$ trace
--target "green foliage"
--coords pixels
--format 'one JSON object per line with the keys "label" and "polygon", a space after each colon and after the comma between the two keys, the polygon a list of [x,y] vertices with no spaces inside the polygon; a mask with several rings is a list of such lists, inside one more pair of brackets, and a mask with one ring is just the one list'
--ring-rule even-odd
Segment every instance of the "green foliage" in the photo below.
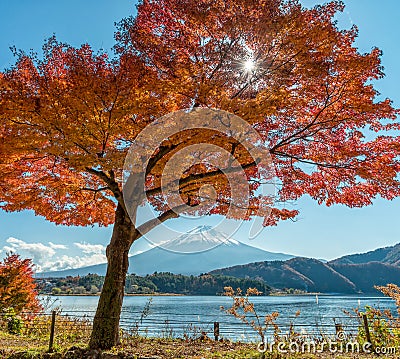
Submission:
{"label": "green foliage", "polygon": [[[54,349],[71,343],[75,345],[87,343],[91,332],[92,322],[87,318],[82,318],[72,317],[59,313],[56,315],[55,330]],[[49,338],[51,322],[52,318],[51,315],[38,315],[36,317],[26,321],[23,330],[21,334],[26,337],[32,338],[39,341],[44,340],[47,344]]]}
{"label": "green foliage", "polygon": [[138,276],[134,274],[130,274],[132,275],[127,275],[125,289],[126,293],[131,294],[150,294],[158,292],[158,289],[156,285],[149,278],[145,277]]}
{"label": "green foliage", "polygon": [[100,291],[99,290],[97,286],[92,284],[90,288],[90,293],[92,294],[96,294]]}
{"label": "green foliage", "polygon": [[7,329],[10,334],[21,334],[23,328],[24,322],[22,318],[18,315],[16,313],[14,309],[15,308],[8,308],[4,310],[4,319],[6,320],[7,324]]}
{"label": "green foliage", "polygon": [[[371,342],[374,346],[381,347],[389,347],[393,346],[396,347],[400,346],[400,320],[398,316],[393,316],[392,312],[388,309],[382,310],[382,309],[369,306],[366,306],[364,312],[360,312],[357,308],[356,311],[361,323],[358,333],[358,339],[361,343],[367,341],[367,336],[363,321],[363,316],[365,315],[367,319]],[[382,287],[376,286],[376,288],[384,294],[390,297],[396,301],[397,308],[397,312],[400,313],[400,288],[393,284],[389,284]]]}
{"label": "green foliage", "polygon": [[[365,314],[367,318],[369,331],[372,343],[377,346],[385,346],[390,344],[392,337],[391,329],[388,322],[387,318],[385,318],[385,314],[380,310],[369,306],[365,306],[365,312],[360,313],[361,316]],[[358,333],[358,340],[362,343],[366,342],[367,338],[365,330],[363,323],[361,323]]]}
{"label": "green foliage", "polygon": [[62,290],[61,289],[57,287],[53,287],[51,291],[52,294],[54,295],[58,295],[62,293]]}
{"label": "green foliage", "polygon": [[85,287],[81,286],[78,286],[74,288],[73,293],[76,294],[86,294],[87,292]]}
{"label": "green foliage", "polygon": [[220,275],[203,274],[199,276],[190,276],[178,275],[170,273],[155,273],[144,278],[151,280],[156,286],[159,292],[164,293],[175,293],[193,295],[210,295],[223,294],[225,287],[230,286],[235,288],[240,287],[247,288],[252,287],[256,288],[265,295],[269,293],[270,289],[263,281],[245,278],[237,278],[228,276]]}
{"label": "green foliage", "polygon": [[[224,275],[219,275],[203,274],[199,276],[187,276],[178,274],[166,273],[156,273],[142,277],[134,274],[127,275],[126,279],[125,292],[129,294],[140,294],[169,293],[191,295],[216,295],[223,294],[225,287],[230,286],[235,288],[239,287],[248,288],[255,288],[264,295],[270,294],[270,289],[262,279],[237,278]],[[50,293],[54,295],[65,294],[97,294],[101,289],[105,278],[94,273],[89,275],[81,277],[51,278],[38,280],[39,284],[42,288],[42,293]],[[51,286],[45,285],[45,283],[51,283]]]}

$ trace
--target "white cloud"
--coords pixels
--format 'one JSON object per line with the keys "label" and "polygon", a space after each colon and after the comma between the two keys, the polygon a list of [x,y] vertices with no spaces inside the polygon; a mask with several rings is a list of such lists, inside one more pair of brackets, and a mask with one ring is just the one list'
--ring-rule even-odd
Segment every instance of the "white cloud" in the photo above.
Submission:
{"label": "white cloud", "polygon": [[15,252],[20,254],[25,257],[31,258],[35,264],[41,263],[49,258],[53,257],[56,253],[54,249],[41,243],[28,243],[18,239],[11,237],[5,241],[10,245],[2,248],[7,252]]}
{"label": "white cloud", "polygon": [[41,267],[38,271],[42,272],[47,271],[57,271],[67,269],[73,269],[97,264],[104,263],[108,260],[104,254],[92,254],[94,255],[81,257],[77,256],[69,256],[65,255],[58,257],[55,261],[46,263],[46,266]]}
{"label": "white cloud", "polygon": [[105,252],[106,247],[100,244],[95,244],[83,243],[79,243],[75,242],[74,245],[80,249],[81,249],[83,253],[88,254],[101,254]]}
{"label": "white cloud", "polygon": [[50,242],[49,241],[49,246],[53,249],[67,249],[69,248],[65,245],[61,244],[57,244]]}
{"label": "white cloud", "polygon": [[75,247],[78,247],[80,253],[74,253],[74,255],[68,255],[58,253],[69,248],[65,245],[50,242],[46,245],[42,243],[30,243],[11,237],[6,240],[7,244],[0,249],[0,253],[5,252],[12,252],[20,254],[23,258],[31,258],[35,266],[35,270],[38,272],[63,270],[64,269],[71,269],[88,266],[96,264],[103,263],[107,261],[105,254],[105,246],[100,244],[74,243]]}
{"label": "white cloud", "polygon": [[8,253],[11,252],[15,252],[15,248],[7,246],[4,246],[3,248],[4,252]]}

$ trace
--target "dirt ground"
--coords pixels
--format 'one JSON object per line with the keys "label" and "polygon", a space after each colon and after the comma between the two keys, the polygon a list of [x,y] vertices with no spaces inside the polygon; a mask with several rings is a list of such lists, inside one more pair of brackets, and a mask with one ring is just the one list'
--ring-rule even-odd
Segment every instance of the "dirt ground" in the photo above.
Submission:
{"label": "dirt ground", "polygon": [[[44,340],[40,340],[17,336],[0,336],[0,359],[62,359],[119,359],[123,358],[138,359],[212,359],[216,358],[245,359],[258,359],[263,357],[258,351],[255,344],[228,342],[230,341],[218,342],[210,340],[184,340],[152,339],[138,338],[127,341],[107,352],[100,352],[88,351],[82,343],[78,346],[71,345],[63,347],[55,345],[55,353],[47,354],[49,344]],[[345,353],[286,354],[265,352],[264,359],[318,359],[367,359],[378,358],[377,354]],[[396,348],[397,353],[379,355],[379,358],[385,358],[396,359],[400,358],[400,349]]]}

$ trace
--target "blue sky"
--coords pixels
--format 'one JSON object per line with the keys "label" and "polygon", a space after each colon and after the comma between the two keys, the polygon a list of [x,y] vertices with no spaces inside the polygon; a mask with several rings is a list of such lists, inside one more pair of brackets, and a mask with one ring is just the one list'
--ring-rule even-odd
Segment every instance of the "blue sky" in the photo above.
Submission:
{"label": "blue sky", "polygon": [[[243,225],[234,236],[238,240],[272,251],[289,253],[297,255],[331,259],[344,254],[366,251],[400,242],[400,228],[398,224],[400,199],[390,201],[376,200],[372,206],[361,209],[350,209],[343,206],[326,207],[318,205],[308,198],[302,198],[295,205],[301,212],[297,222],[280,223],[277,227],[265,229],[256,239],[248,240],[249,225]],[[135,12],[135,2],[128,0],[58,0],[42,0],[38,2],[27,0],[2,1],[0,5],[0,68],[4,69],[14,62],[9,46],[13,46],[28,51],[32,49],[39,51],[45,39],[55,33],[58,39],[76,46],[87,42],[96,49],[103,48],[107,50],[113,46],[114,23]],[[111,228],[82,228],[55,226],[30,212],[8,213],[0,212],[0,257],[6,250],[13,249],[26,256],[33,257],[36,263],[43,268],[58,268],[87,265],[104,260],[104,250],[111,235]],[[359,37],[356,43],[362,53],[376,46],[383,50],[383,65],[385,69],[386,77],[375,84],[382,96],[392,98],[396,107],[400,107],[400,95],[398,89],[400,81],[398,37],[400,33],[400,26],[398,19],[400,4],[395,0],[347,0],[345,12],[338,17],[339,25],[347,28],[355,23],[359,28]],[[134,244],[133,251],[140,251],[148,248],[148,243],[144,238]],[[319,1],[302,0],[303,4],[310,6]],[[176,221],[170,225],[177,228],[181,225]],[[152,234],[154,238],[163,234],[158,232]]]}

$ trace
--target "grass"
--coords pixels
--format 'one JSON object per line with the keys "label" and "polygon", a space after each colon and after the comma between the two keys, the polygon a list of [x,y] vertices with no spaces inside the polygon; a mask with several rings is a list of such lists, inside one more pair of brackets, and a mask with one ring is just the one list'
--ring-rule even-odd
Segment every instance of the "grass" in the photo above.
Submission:
{"label": "grass", "polygon": [[[49,337],[51,322],[51,316],[47,315],[38,315],[34,318],[29,320],[25,320],[19,334],[10,334],[7,330],[7,322],[0,320],[0,359],[6,358],[12,354],[20,352],[25,352],[26,356],[21,356],[21,358],[35,358],[47,352],[49,348]],[[54,351],[60,353],[64,352],[72,346],[77,346],[86,347],[89,339],[91,328],[89,320],[72,318],[67,316],[59,315],[56,322],[55,329],[56,334],[54,339],[53,346]]]}
{"label": "grass", "polygon": [[[125,338],[122,344],[107,352],[113,354],[123,353],[126,354],[131,354],[138,358],[143,357],[155,357],[176,359],[179,358],[197,359],[204,358],[255,358],[259,357],[258,353],[255,349],[255,345],[250,344],[226,342],[220,342],[193,340],[150,338],[135,337],[133,338]],[[40,358],[48,349],[48,338],[44,337],[40,338],[23,335],[13,335],[0,331],[0,358],[5,359],[13,354],[24,352],[24,358]],[[63,340],[62,343],[55,346],[55,351],[63,354],[67,352],[72,346],[77,347],[76,342]],[[78,346],[86,349],[87,343],[80,342]]]}
{"label": "grass", "polygon": [[[191,340],[177,339],[145,338],[144,337],[125,337],[120,345],[107,352],[109,354],[119,354],[118,358],[152,358],[175,359],[214,359],[218,358],[235,359],[244,359],[261,358],[260,353],[257,352],[255,344],[226,341],[222,342],[216,342],[211,340]],[[53,356],[45,355],[48,349],[48,336],[33,336],[25,334],[17,335],[10,334],[0,331],[0,359],[6,359],[10,357],[14,359],[30,358],[29,359],[50,358]],[[357,354],[333,354],[329,353],[315,354],[283,354],[275,352],[265,354],[265,359],[282,359],[287,358],[300,359],[335,358],[339,359],[362,358],[376,358],[376,355]],[[81,339],[78,343],[74,340],[69,340],[64,337],[62,340],[56,338],[55,354],[57,358],[67,357],[72,359],[71,355],[65,355],[71,347],[87,349],[87,340]],[[398,355],[381,355],[380,358],[398,358]],[[82,356],[73,356],[73,358],[79,358],[86,359],[88,355],[82,354]],[[15,353],[20,353],[17,357]]]}

